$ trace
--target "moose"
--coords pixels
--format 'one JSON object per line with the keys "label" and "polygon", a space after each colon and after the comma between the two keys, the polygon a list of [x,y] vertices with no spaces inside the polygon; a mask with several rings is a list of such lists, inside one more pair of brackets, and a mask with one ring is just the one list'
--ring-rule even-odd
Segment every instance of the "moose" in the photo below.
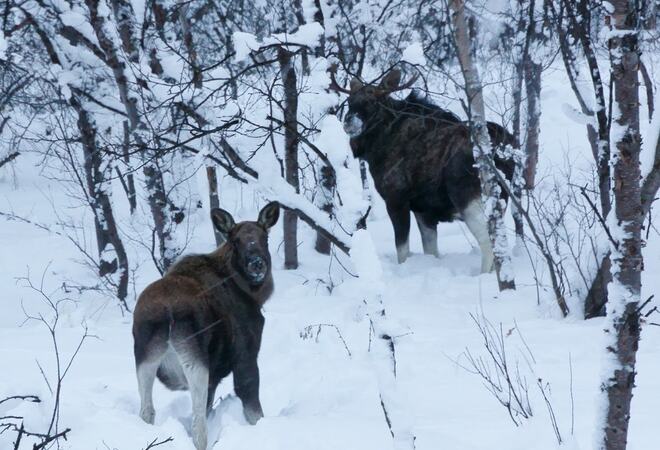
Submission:
{"label": "moose", "polygon": [[279,203],[271,202],[260,211],[257,221],[246,221],[236,224],[230,213],[216,207],[211,212],[212,223],[228,240],[212,253],[185,256],[173,265],[162,278],[149,285],[139,296],[134,313],[133,332],[136,369],[139,393],[141,401],[140,416],[146,423],[153,424],[155,413],[152,397],[153,384],[156,377],[168,388],[174,390],[189,390],[192,398],[192,436],[196,450],[207,450],[207,414],[211,412],[216,388],[223,378],[233,373],[235,392],[242,402],[246,420],[253,425],[264,415],[259,398],[259,372],[257,360],[265,320],[260,309],[273,292],[274,286],[271,270],[271,259],[268,247],[268,231],[279,219]]}
{"label": "moose", "polygon": [[[478,242],[482,253],[481,272],[490,272],[493,267],[493,253],[486,219],[481,201],[481,186],[472,151],[469,124],[463,122],[455,115],[419,97],[414,91],[404,100],[392,99],[389,94],[411,87],[416,80],[413,76],[407,83],[401,84],[401,72],[396,68],[386,73],[378,85],[362,83],[357,77],[351,80],[349,90],[339,86],[331,70],[332,89],[348,94],[348,110],[344,120],[344,128],[350,139],[350,145],[354,156],[367,162],[377,191],[384,200],[394,231],[398,263],[402,263],[410,256],[409,246],[410,212],[414,213],[421,234],[424,253],[438,256],[437,237],[437,223],[462,219]],[[516,145],[514,137],[499,125],[488,121],[487,127],[494,149]],[[512,158],[501,157],[501,152],[494,151],[495,165],[510,181],[514,166]],[[503,189],[502,198],[507,199]]]}

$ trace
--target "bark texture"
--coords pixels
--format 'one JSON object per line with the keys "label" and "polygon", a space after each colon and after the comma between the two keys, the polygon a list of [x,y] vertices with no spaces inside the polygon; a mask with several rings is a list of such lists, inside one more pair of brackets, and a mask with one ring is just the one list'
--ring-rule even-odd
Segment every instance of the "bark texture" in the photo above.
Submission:
{"label": "bark texture", "polygon": [[99,276],[104,277],[109,276],[116,289],[116,294],[123,307],[128,310],[126,299],[128,291],[129,273],[129,267],[127,255],[122,241],[119,234],[113,211],[110,197],[111,187],[104,173],[103,162],[103,154],[97,146],[97,131],[87,111],[80,100],[72,95],[71,104],[77,113],[84,159],[83,167],[85,173],[88,203],[94,215],[94,223],[99,259],[98,264]]}
{"label": "bark texture", "polygon": [[527,98],[527,110],[525,150],[526,161],[523,176],[525,183],[525,189],[532,190],[535,185],[536,170],[538,161],[540,127],[541,107],[540,102],[542,65],[529,60],[524,68],[524,75]]}
{"label": "bark texture", "polygon": [[[116,46],[107,27],[106,17],[102,13],[107,10],[101,0],[85,0],[90,14],[90,20],[101,49],[105,55],[105,61],[113,73],[121,101],[125,109],[129,122],[129,130],[138,148],[142,162],[148,201],[152,215],[155,234],[158,239],[158,258],[153,257],[158,269],[162,274],[171,266],[180,253],[175,243],[172,235],[175,225],[183,221],[183,212],[169,203],[167,192],[164,182],[162,169],[159,164],[158,151],[149,147],[145,138],[147,126],[141,121],[137,103],[138,94],[131,91],[125,62],[121,59],[119,50]],[[137,52],[137,44],[130,21],[120,20],[120,36],[123,48],[130,55]],[[117,17],[121,17],[132,10],[130,4],[121,0],[111,2]]]}
{"label": "bark texture", "polygon": [[[334,206],[333,200],[336,187],[336,178],[335,171],[329,166],[324,165],[320,167],[319,176],[319,184],[317,194],[320,199],[318,202],[320,209],[327,213],[329,217],[332,217]],[[316,251],[322,254],[330,254],[331,246],[331,242],[322,233],[317,232],[315,247]]]}
{"label": "bark texture", "polygon": [[638,35],[638,10],[635,2],[627,0],[612,1],[614,8],[612,22],[615,29],[610,38],[612,73],[614,81],[614,101],[612,134],[614,147],[613,163],[615,210],[618,242],[612,245],[613,280],[611,284],[607,313],[610,325],[606,331],[612,340],[606,351],[611,355],[612,364],[602,386],[603,393],[607,398],[600,450],[626,450],[630,410],[636,373],[635,367],[640,331],[640,317],[639,306],[643,265],[641,232],[643,217],[641,190],[639,112],[638,75],[639,58]]}
{"label": "bark texture", "polygon": [[491,144],[486,124],[485,111],[482,88],[479,73],[470,53],[470,45],[468,25],[463,0],[452,0],[449,5],[452,11],[455,39],[459,59],[465,81],[465,89],[468,99],[470,120],[474,145],[474,157],[478,167],[481,184],[482,196],[488,223],[488,230],[493,248],[495,269],[500,290],[515,289],[515,283],[506,241],[506,230],[504,226],[504,214],[506,207],[506,202],[500,198],[501,189],[491,168],[495,167],[491,151]]}
{"label": "bark texture", "polygon": [[[296,73],[292,53],[281,47],[278,51],[278,57],[284,92],[284,113],[285,133],[284,137],[285,153],[285,179],[295,190],[297,194],[299,190],[298,143],[297,120],[298,98]],[[294,269],[298,268],[297,239],[297,217],[295,213],[289,210],[285,210],[283,216],[285,269]]]}
{"label": "bark texture", "polygon": [[[217,175],[215,166],[207,166],[206,169],[209,193],[209,202],[210,210],[220,207],[220,203],[219,199],[218,188]],[[221,232],[214,226],[212,226],[214,234],[216,245],[219,247],[225,242],[225,238]]]}

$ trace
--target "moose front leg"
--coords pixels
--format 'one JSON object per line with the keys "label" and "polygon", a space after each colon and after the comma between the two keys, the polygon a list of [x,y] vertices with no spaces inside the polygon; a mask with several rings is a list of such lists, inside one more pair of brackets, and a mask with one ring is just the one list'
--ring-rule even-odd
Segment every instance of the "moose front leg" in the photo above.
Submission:
{"label": "moose front leg", "polygon": [[256,354],[255,357],[240,361],[236,365],[233,372],[235,392],[242,402],[244,410],[244,415],[246,419],[250,424],[254,425],[259,419],[263,417],[263,412],[259,398],[259,370],[257,365]]}
{"label": "moose front leg", "polygon": [[410,215],[410,210],[408,205],[401,205],[387,204],[387,211],[393,226],[395,237],[395,242],[397,254],[397,259],[399,264],[404,263],[410,254],[409,245]]}

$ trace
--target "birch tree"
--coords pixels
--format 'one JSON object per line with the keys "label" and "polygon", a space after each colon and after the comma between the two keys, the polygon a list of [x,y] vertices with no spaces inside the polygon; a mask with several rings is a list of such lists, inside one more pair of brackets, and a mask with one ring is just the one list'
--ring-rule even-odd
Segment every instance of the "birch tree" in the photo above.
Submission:
{"label": "birch tree", "polygon": [[[626,450],[627,436],[636,371],[636,358],[641,327],[640,316],[641,275],[643,268],[642,243],[641,229],[644,216],[643,189],[649,189],[648,182],[656,177],[658,171],[657,144],[656,149],[656,163],[644,183],[640,185],[641,173],[640,162],[641,140],[639,122],[638,70],[640,54],[638,33],[639,19],[636,2],[627,0],[612,1],[613,9],[610,19],[613,27],[609,37],[614,93],[611,134],[614,205],[614,220],[610,220],[613,239],[610,246],[613,278],[609,286],[609,299],[607,305],[607,365],[601,387],[606,403],[600,427],[601,436],[597,445],[600,450]],[[652,197],[658,191],[656,185]]]}
{"label": "birch tree", "polygon": [[458,56],[465,83],[464,87],[468,101],[468,112],[472,133],[474,158],[478,169],[482,193],[482,201],[488,224],[488,229],[494,256],[494,263],[500,290],[515,289],[515,282],[508,249],[504,217],[506,202],[500,198],[501,190],[495,171],[495,165],[492,154],[492,148],[486,124],[485,111],[482,87],[478,69],[472,58],[468,29],[468,25],[465,13],[465,2],[461,0],[450,0],[449,5],[452,11],[453,29]]}
{"label": "birch tree", "polygon": [[[284,94],[284,108],[283,112],[284,118],[285,176],[287,182],[299,193],[298,140],[297,128],[298,124],[297,112],[298,106],[298,97],[296,71],[292,52],[281,46],[278,51],[278,55]],[[285,268],[294,269],[298,268],[297,237],[297,217],[291,210],[285,210],[283,216],[284,238]]]}

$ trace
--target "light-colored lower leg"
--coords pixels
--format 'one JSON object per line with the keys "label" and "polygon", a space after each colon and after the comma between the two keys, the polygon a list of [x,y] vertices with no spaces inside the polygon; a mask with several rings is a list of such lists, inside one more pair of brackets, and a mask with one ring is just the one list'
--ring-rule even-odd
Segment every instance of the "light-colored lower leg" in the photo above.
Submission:
{"label": "light-colored lower leg", "polygon": [[154,424],[155,412],[152,395],[154,381],[156,377],[156,373],[159,365],[159,361],[152,361],[150,362],[143,362],[136,368],[137,375],[138,387],[141,403],[140,416],[147,424]]}
{"label": "light-colored lower leg", "polygon": [[482,274],[493,270],[494,255],[488,231],[488,226],[481,200],[477,199],[469,203],[462,214],[467,227],[476,239],[480,247],[482,256],[481,269]]}
{"label": "light-colored lower leg", "polygon": [[409,242],[407,239],[403,244],[396,246],[397,254],[397,259],[399,264],[403,263],[410,255]]}
{"label": "light-colored lower leg", "polygon": [[437,228],[432,228],[425,225],[422,219],[418,213],[415,213],[415,216],[421,236],[424,254],[429,254],[438,257],[439,255],[438,247],[437,242]]}
{"label": "light-colored lower leg", "polygon": [[200,361],[196,361],[194,357],[180,356],[181,363],[191,395],[192,403],[192,432],[193,442],[197,450],[206,450],[207,444],[207,410],[209,375],[208,368]]}

